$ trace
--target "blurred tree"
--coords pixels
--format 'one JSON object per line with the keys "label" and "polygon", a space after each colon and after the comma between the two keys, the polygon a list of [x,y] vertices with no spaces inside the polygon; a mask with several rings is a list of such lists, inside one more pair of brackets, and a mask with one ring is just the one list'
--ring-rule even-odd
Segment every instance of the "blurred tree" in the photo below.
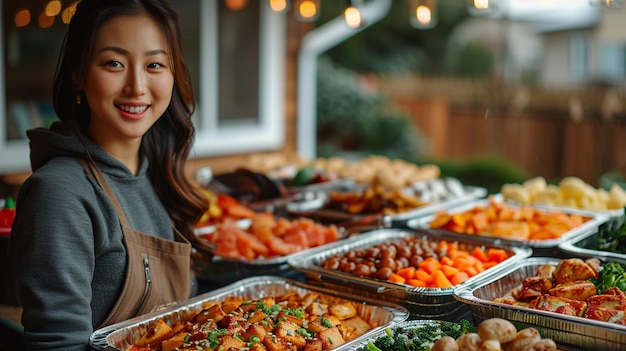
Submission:
{"label": "blurred tree", "polygon": [[327,58],[321,58],[318,67],[317,124],[318,134],[318,155],[327,157],[342,151],[374,152],[391,157],[407,159],[414,158],[421,154],[420,139],[418,132],[408,117],[393,110],[383,96],[363,89],[359,75],[350,70],[340,67]]}
{"label": "blurred tree", "polygon": [[492,72],[495,65],[495,57],[492,51],[482,43],[478,42],[470,42],[466,44],[451,44],[446,59],[446,71],[454,75],[469,77],[474,77],[489,76]]}
{"label": "blurred tree", "polygon": [[[451,33],[459,23],[469,16],[466,9],[464,1],[454,0],[438,0],[437,24],[434,28],[425,30],[416,29],[410,26],[407,1],[403,0],[397,1],[393,0],[389,14],[385,18],[334,48],[327,53],[334,61],[349,69],[360,72],[389,73],[397,74],[401,73],[418,72],[425,74],[440,74],[446,71],[445,59],[449,47],[448,42]],[[347,2],[341,1],[326,1],[321,5],[322,13],[317,25],[321,25],[334,18],[340,16]]]}

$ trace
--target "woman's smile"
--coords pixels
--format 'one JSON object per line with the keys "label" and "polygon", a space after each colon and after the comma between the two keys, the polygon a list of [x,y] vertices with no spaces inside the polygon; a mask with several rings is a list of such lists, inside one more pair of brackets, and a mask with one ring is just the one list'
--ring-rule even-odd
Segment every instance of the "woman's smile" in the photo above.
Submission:
{"label": "woman's smile", "polygon": [[134,120],[138,120],[142,118],[142,117],[146,115],[146,111],[149,109],[150,105],[115,105],[119,109],[122,116],[127,119]]}

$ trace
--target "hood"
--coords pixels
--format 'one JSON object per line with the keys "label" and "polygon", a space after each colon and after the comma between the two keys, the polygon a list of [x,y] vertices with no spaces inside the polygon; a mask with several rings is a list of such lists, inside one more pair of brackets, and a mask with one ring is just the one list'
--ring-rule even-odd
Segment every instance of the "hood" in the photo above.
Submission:
{"label": "hood", "polygon": [[98,146],[89,138],[75,128],[74,123],[69,121],[54,122],[49,128],[36,128],[27,131],[30,147],[30,156],[31,168],[33,172],[40,168],[52,159],[56,157],[63,157],[86,158],[86,149],[92,157],[100,166],[103,171],[118,173],[117,176],[127,176],[132,174],[121,162],[111,156]]}

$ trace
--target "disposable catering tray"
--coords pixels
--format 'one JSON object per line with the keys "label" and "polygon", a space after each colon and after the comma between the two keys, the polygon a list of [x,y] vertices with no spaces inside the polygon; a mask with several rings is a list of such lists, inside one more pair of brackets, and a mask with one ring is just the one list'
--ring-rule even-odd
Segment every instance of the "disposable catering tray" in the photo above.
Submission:
{"label": "disposable catering tray", "polygon": [[[383,336],[388,335],[386,329],[382,329],[373,333],[363,336],[359,337],[349,344],[345,344],[338,347],[333,351],[363,351],[369,342],[373,342],[379,338]],[[405,329],[412,329],[434,324],[439,322],[437,320],[423,319],[418,320],[408,320],[394,324],[393,328],[397,327]]]}
{"label": "disposable catering tray", "polygon": [[[617,209],[603,210],[598,210],[579,208],[571,206],[550,204],[542,203],[538,202],[526,203],[536,208],[540,209],[553,210],[561,210],[565,209],[571,211],[581,211],[582,214],[589,213],[595,213],[609,217],[616,217],[624,215],[624,208]],[[505,199],[502,194],[498,193],[492,195],[498,199],[504,200],[508,203],[519,205],[523,204],[521,202],[509,199]]]}
{"label": "disposable catering tray", "polygon": [[363,335],[368,335],[386,327],[403,321],[408,318],[408,311],[401,306],[381,301],[362,299],[356,300],[354,296],[313,286],[285,278],[272,276],[260,276],[245,279],[196,297],[163,310],[136,317],[95,331],[90,338],[90,345],[97,350],[111,350],[124,351],[135,341],[158,319],[162,319],[171,325],[177,322],[188,320],[189,316],[202,308],[203,303],[210,301],[222,301],[229,297],[236,297],[244,299],[257,299],[276,296],[294,292],[302,296],[310,292],[316,292],[325,297],[358,302],[357,307],[357,314],[375,327]]}
{"label": "disposable catering tray", "polygon": [[509,291],[520,286],[524,278],[535,275],[537,268],[542,265],[557,265],[562,259],[546,257],[534,257],[523,261],[502,271],[496,276],[479,284],[461,289],[455,291],[454,297],[461,302],[468,305],[475,323],[491,318],[502,318],[512,322],[519,328],[533,327],[538,330],[543,337],[553,339],[557,344],[575,349],[586,350],[623,350],[626,343],[626,326],[613,323],[590,320],[585,318],[494,302],[491,300],[505,295]]}
{"label": "disposable catering tray", "polygon": [[[406,307],[411,314],[411,318],[421,318],[454,321],[470,313],[468,308],[453,298],[454,289],[478,283],[501,270],[516,264],[519,260],[529,257],[533,251],[527,247],[520,247],[498,246],[494,244],[486,244],[471,237],[461,238],[451,236],[446,233],[435,234],[429,231],[411,231],[391,228],[374,230],[319,249],[313,249],[308,252],[295,255],[288,259],[288,263],[294,270],[303,272],[307,282],[355,295],[392,302]],[[373,278],[365,277],[330,269],[323,268],[322,264],[327,258],[352,251],[366,249],[382,243],[400,242],[405,238],[423,238],[437,242],[442,240],[455,241],[467,245],[468,249],[477,246],[486,248],[495,247],[504,248],[511,256],[506,260],[493,267],[470,278],[464,282],[452,288],[431,288],[413,287],[409,285],[392,283]]]}
{"label": "disposable catering tray", "polygon": [[616,261],[626,263],[626,254],[592,249],[592,247],[597,247],[596,245],[598,241],[598,231],[592,231],[566,241],[558,245],[559,250],[574,256],[591,257],[596,257],[603,261]]}
{"label": "disposable catering tray", "polygon": [[[216,255],[209,259],[201,257],[195,257],[192,260],[192,268],[195,275],[199,278],[218,285],[224,285],[232,283],[251,276],[267,275],[271,275],[294,279],[295,280],[303,280],[302,273],[289,269],[287,259],[298,253],[288,255],[266,258],[250,259],[252,260],[225,257]],[[207,234],[215,230],[215,226],[208,226],[196,229],[196,235]],[[251,224],[251,220],[239,220],[237,225],[243,228],[248,228]],[[342,236],[339,240],[344,240],[346,233],[340,230],[340,235]],[[319,247],[324,247],[329,244],[326,244]],[[305,252],[311,249],[307,249],[301,252]]]}
{"label": "disposable catering tray", "polygon": [[[329,195],[319,194],[313,198],[310,197],[286,204],[287,213],[293,216],[301,216],[313,218],[323,223],[337,223],[349,221],[363,221],[368,218],[371,222],[386,223],[390,227],[395,227],[402,226],[402,223],[411,219],[432,214],[440,210],[462,205],[463,204],[478,199],[483,198],[488,194],[485,188],[473,186],[462,186],[462,192],[455,194],[451,193],[445,198],[431,202],[429,204],[411,209],[407,211],[393,214],[353,214],[340,209],[330,208],[326,208],[326,201]],[[355,189],[346,188],[345,191],[354,191]],[[355,183],[354,187],[364,187]]]}
{"label": "disposable catering tray", "polygon": [[[546,256],[548,254],[552,254],[558,250],[558,245],[566,241],[595,230],[610,217],[598,212],[588,211],[566,208],[559,208],[558,211],[568,214],[575,214],[590,218],[589,220],[581,225],[565,233],[558,238],[554,239],[536,240],[529,240],[510,238],[504,238],[486,234],[474,235],[460,233],[444,230],[441,231],[449,232],[458,237],[469,236],[474,237],[485,242],[493,242],[504,245],[523,245],[531,247],[534,255]],[[479,206],[485,207],[489,205],[489,199],[480,199],[447,209],[447,212],[451,214],[461,213],[470,210]],[[430,229],[430,223],[435,217],[434,213],[430,215],[412,219],[406,222],[406,228],[411,229]],[[523,205],[538,209],[543,209],[533,205]],[[515,207],[522,205],[509,203],[509,206]],[[496,197],[496,201],[501,201]]]}

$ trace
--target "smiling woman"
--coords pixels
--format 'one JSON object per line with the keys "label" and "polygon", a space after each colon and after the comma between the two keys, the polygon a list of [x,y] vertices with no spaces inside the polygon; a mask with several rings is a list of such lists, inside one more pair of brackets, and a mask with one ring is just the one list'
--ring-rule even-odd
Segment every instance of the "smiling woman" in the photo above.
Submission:
{"label": "smiling woman", "polygon": [[27,131],[33,172],[21,186],[16,201],[16,213],[11,232],[8,254],[15,272],[17,292],[23,309],[22,320],[26,349],[84,349],[95,328],[108,325],[152,311],[160,306],[187,299],[195,294],[193,274],[189,268],[192,246],[200,252],[211,256],[214,249],[194,236],[194,225],[205,210],[206,200],[184,175],[184,169],[192,144],[194,132],[191,116],[194,109],[194,97],[189,74],[182,50],[178,15],[166,0],[81,0],[67,29],[53,83],[53,106],[59,120],[46,128],[32,128]]}
{"label": "smiling woman", "polygon": [[[173,7],[180,13],[184,55],[188,64],[197,100],[197,108],[193,117],[197,133],[191,157],[212,156],[275,149],[284,143],[284,98],[286,21],[284,14],[272,11],[268,1],[248,1],[245,7],[236,11],[227,8],[222,1],[214,0],[173,1]],[[6,25],[0,26],[0,33],[5,45],[0,47],[0,53],[7,49],[6,54],[0,56],[0,97],[0,173],[28,171],[28,147],[24,130],[37,126],[48,126],[56,117],[52,111],[50,82],[53,76],[59,50],[71,11],[76,1],[50,1],[44,4],[39,0],[8,1],[0,0],[1,21]],[[44,22],[47,4],[61,3],[60,12]]]}

